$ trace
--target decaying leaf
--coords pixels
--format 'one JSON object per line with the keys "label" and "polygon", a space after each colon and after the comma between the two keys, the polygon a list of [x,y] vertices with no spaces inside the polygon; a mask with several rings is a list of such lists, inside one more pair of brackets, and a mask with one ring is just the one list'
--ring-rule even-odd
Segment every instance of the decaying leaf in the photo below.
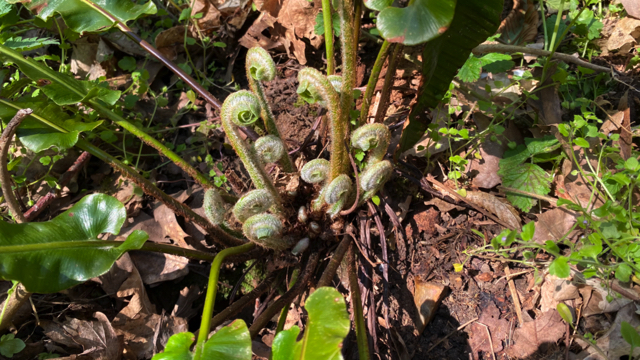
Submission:
{"label": "decaying leaf", "polygon": [[446,293],[447,287],[441,284],[433,283],[420,280],[418,277],[414,277],[415,287],[414,301],[418,311],[419,317],[419,321],[417,325],[417,329],[419,334],[423,332],[428,323],[432,320],[435,315],[437,309]]}
{"label": "decaying leaf", "polygon": [[640,37],[640,20],[630,17],[626,17],[619,20],[607,42],[606,46],[608,51],[616,51],[620,53],[628,53],[637,42]]}
{"label": "decaying leaf", "polygon": [[475,205],[480,206],[492,213],[507,224],[514,229],[521,229],[521,222],[517,210],[506,201],[502,201],[498,198],[488,193],[476,191],[467,191],[466,199]]}
{"label": "decaying leaf", "polygon": [[[492,301],[487,301],[478,320],[465,329],[469,335],[469,344],[474,355],[480,352],[489,353],[502,351],[503,347],[502,342],[507,338],[509,330],[509,322],[505,319],[500,319],[500,311]],[[473,357],[478,359],[477,355]]]}
{"label": "decaying leaf", "polygon": [[[536,223],[534,236],[532,240],[541,244],[548,240],[556,241],[562,239],[573,226],[576,222],[577,214],[569,210],[561,208],[554,208],[556,209],[549,210],[539,215]],[[570,238],[574,236],[574,233],[570,233],[568,237]]]}
{"label": "decaying leaf", "polygon": [[[630,344],[622,338],[621,329],[621,325],[623,321],[629,323],[632,327],[637,328],[640,324],[640,316],[636,313],[637,309],[635,303],[630,303],[619,310],[613,323],[609,330],[596,341],[596,345],[604,352],[608,359],[618,359],[626,357],[630,354],[631,348]],[[605,360],[593,347],[588,347],[582,354],[584,355],[589,354],[589,359],[598,360]],[[633,354],[633,358],[637,357],[640,353],[640,347],[635,347]],[[586,345],[580,338],[579,343]]]}
{"label": "decaying leaf", "polygon": [[546,346],[554,346],[557,341],[564,336],[566,326],[559,313],[555,310],[550,310],[539,315],[535,320],[523,323],[521,328],[516,329],[513,336],[514,345],[508,348],[507,352],[510,356],[523,359],[531,356],[539,352],[543,353]]}
{"label": "decaying leaf", "polygon": [[621,0],[620,2],[622,3],[628,15],[637,19],[640,19],[640,3],[636,0]]}
{"label": "decaying leaf", "polygon": [[[177,245],[183,247],[189,247],[185,239],[188,235],[178,223],[174,212],[165,205],[156,201],[154,211],[154,218],[162,228],[163,232],[163,237],[168,237],[177,243]],[[185,190],[174,196],[179,202],[183,202],[190,196]]]}

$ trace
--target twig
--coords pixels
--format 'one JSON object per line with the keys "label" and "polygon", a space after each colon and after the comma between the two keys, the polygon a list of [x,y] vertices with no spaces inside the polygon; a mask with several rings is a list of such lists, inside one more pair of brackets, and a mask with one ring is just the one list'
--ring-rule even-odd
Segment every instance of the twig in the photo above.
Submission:
{"label": "twig", "polygon": [[490,333],[487,325],[483,324],[484,323],[476,322],[479,324],[485,327],[489,341],[490,346],[493,359],[493,360],[497,360],[496,359],[494,348],[492,342],[491,334]]}
{"label": "twig", "polygon": [[456,330],[452,331],[443,338],[438,341],[431,347],[427,350],[427,353],[429,353],[434,349],[441,343],[458,331],[462,330],[463,329],[468,325],[472,323],[477,320],[478,320],[478,317],[475,318],[459,326]]}
{"label": "twig", "polygon": [[369,343],[367,331],[364,319],[362,300],[360,294],[360,287],[357,272],[357,260],[355,254],[355,248],[352,244],[347,253],[347,265],[352,306],[355,323],[359,359],[364,360],[369,360],[370,358]]}
{"label": "twig", "polygon": [[318,287],[330,286],[338,268],[340,265],[344,256],[348,249],[351,242],[349,236],[344,236],[342,240],[334,252],[320,279],[317,284],[317,288]]}
{"label": "twig", "polygon": [[404,47],[402,44],[399,43],[394,45],[394,50],[389,56],[389,60],[386,74],[385,75],[384,83],[374,122],[378,123],[382,123],[388,107],[391,93],[391,88],[392,83],[395,78],[395,74],[397,65],[399,61],[400,56]]}
{"label": "twig", "polygon": [[[27,221],[31,221],[37,217],[52,201],[58,197],[58,192],[54,189],[53,189],[38,200],[36,204],[26,211],[24,215]],[[59,178],[58,183],[60,187],[66,186],[69,182],[86,164],[91,157],[90,153],[85,151],[78,158],[70,168]]]}
{"label": "twig", "polygon": [[481,54],[497,52],[502,53],[521,53],[530,54],[538,56],[547,56],[552,55],[552,57],[563,61],[571,63],[600,72],[613,72],[613,69],[593,64],[568,54],[554,52],[553,56],[551,51],[526,47],[512,45],[498,44],[481,44],[471,50],[475,54]]}
{"label": "twig", "polygon": [[255,320],[249,329],[251,338],[254,338],[258,333],[276,314],[280,312],[284,305],[289,303],[297,296],[305,290],[310,279],[314,272],[319,259],[317,251],[310,254],[304,269],[300,274],[297,282],[292,288],[269,306]]}
{"label": "twig", "polygon": [[20,109],[7,125],[5,129],[0,136],[0,185],[2,190],[8,207],[17,223],[23,223],[27,221],[18,203],[11,186],[11,178],[7,168],[7,159],[10,142],[22,120],[32,113],[32,109]]}
{"label": "twig", "polygon": [[511,293],[512,298],[515,308],[520,326],[522,327],[524,322],[523,323],[522,312],[520,302],[519,300],[517,291],[512,277],[508,265],[506,265],[505,268],[505,272],[507,276],[509,288]]}
{"label": "twig", "polygon": [[378,228],[380,244],[381,246],[383,259],[382,260],[383,286],[383,296],[384,310],[383,317],[389,326],[388,312],[389,306],[389,288],[388,265],[388,257],[387,250],[385,233],[383,225],[380,216],[372,202],[369,199],[367,202],[370,212],[374,215],[374,219]]}

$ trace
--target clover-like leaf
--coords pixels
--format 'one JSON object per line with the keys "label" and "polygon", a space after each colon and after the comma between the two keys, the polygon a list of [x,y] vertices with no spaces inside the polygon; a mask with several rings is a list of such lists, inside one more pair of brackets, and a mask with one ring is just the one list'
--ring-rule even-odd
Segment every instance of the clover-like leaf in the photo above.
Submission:
{"label": "clover-like leaf", "polygon": [[126,251],[140,248],[149,236],[143,231],[135,231],[123,242],[106,242],[97,238],[102,233],[118,234],[126,218],[126,209],[116,198],[103,194],[93,194],[85,197],[68,210],[59,215],[51,221],[43,222],[15,224],[0,222],[0,278],[19,281],[31,292],[48,293],[60,291],[83,282],[107,272],[115,261]]}
{"label": "clover-like leaf", "polygon": [[88,0],[5,0],[10,3],[23,3],[31,10],[37,13],[38,17],[45,20],[58,14],[60,14],[67,25],[76,32],[81,33],[85,31],[90,32],[106,29],[114,26],[114,21],[105,16],[97,10],[94,5],[97,5],[108,12],[120,21],[125,22],[132,20],[146,14],[155,14],[157,10],[153,1],[148,1],[143,4],[128,0],[96,0],[92,1]]}
{"label": "clover-like leaf", "polygon": [[86,123],[68,118],[68,115],[57,105],[40,101],[38,102],[20,100],[13,102],[0,99],[0,119],[7,122],[14,116],[18,110],[28,108],[33,109],[33,114],[23,120],[16,132],[16,135],[23,145],[33,152],[39,152],[51,147],[55,147],[61,150],[67,149],[74,146],[78,140],[80,133],[93,130],[103,122],[101,121]]}
{"label": "clover-like leaf", "polygon": [[[527,163],[512,167],[504,167],[503,160],[500,160],[500,169],[497,174],[501,176],[504,186],[540,195],[546,195],[550,190],[550,184],[553,179],[553,176],[544,171],[541,167],[535,164]],[[536,203],[536,200],[525,195],[509,193],[506,198],[516,207],[527,213]]]}
{"label": "clover-like leaf", "polygon": [[378,16],[377,26],[382,36],[390,42],[397,42],[406,45],[415,45],[420,44],[435,38],[441,35],[447,30],[453,19],[456,4],[456,0],[412,0],[406,8],[385,7]]}
{"label": "clover-like leaf", "polygon": [[350,322],[343,296],[336,289],[329,287],[323,287],[316,290],[308,299],[305,306],[308,313],[308,323],[302,341],[296,342],[300,329],[296,326],[277,334],[273,343],[273,360],[336,360],[343,359],[341,352],[343,339],[348,335],[350,328]]}

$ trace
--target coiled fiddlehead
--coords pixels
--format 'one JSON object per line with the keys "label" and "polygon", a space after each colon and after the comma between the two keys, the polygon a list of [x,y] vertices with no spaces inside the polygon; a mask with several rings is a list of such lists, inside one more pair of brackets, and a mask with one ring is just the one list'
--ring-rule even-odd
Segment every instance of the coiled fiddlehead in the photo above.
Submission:
{"label": "coiled fiddlehead", "polygon": [[247,219],[253,216],[267,211],[273,204],[274,200],[270,193],[264,189],[257,189],[249,192],[240,198],[233,208],[233,214],[239,221],[244,223]]}
{"label": "coiled fiddlehead", "polygon": [[[247,76],[251,90],[258,98],[261,108],[261,116],[264,122],[265,127],[268,133],[281,139],[280,133],[275,122],[274,116],[266,99],[264,88],[261,81],[270,81],[274,79],[276,75],[276,68],[273,60],[266,50],[260,47],[253,47],[247,52],[246,63]],[[280,162],[285,172],[294,172],[295,169],[291,160],[285,147],[284,155],[280,158]]]}
{"label": "coiled fiddlehead", "polygon": [[221,109],[221,118],[222,124],[231,144],[243,163],[257,189],[265,189],[272,195],[274,202],[272,209],[274,212],[279,214],[284,211],[278,194],[273,183],[266,173],[259,158],[253,148],[245,143],[240,136],[237,126],[244,126],[252,124],[258,119],[260,111],[259,99],[249,91],[242,90],[228,96]]}
{"label": "coiled fiddlehead", "polygon": [[331,158],[330,179],[332,180],[348,171],[348,157],[344,141],[346,139],[348,123],[340,119],[340,96],[331,83],[320,71],[312,68],[304,68],[298,74],[299,86],[297,92],[304,100],[310,103],[318,103],[327,108],[330,122],[331,136]]}
{"label": "coiled fiddlehead", "polygon": [[338,75],[330,75],[326,77],[339,95],[341,90],[342,84],[342,77]]}
{"label": "coiled fiddlehead", "polygon": [[365,168],[382,161],[387,151],[389,144],[391,135],[387,126],[379,123],[374,123],[361,126],[352,133],[351,140],[351,145],[364,151],[370,151],[367,157]]}
{"label": "coiled fiddlehead", "polygon": [[203,204],[204,211],[205,215],[211,223],[215,225],[219,225],[223,223],[226,210],[224,206],[224,202],[221,196],[217,190],[213,189],[208,189],[205,193]]}
{"label": "coiled fiddlehead", "polygon": [[324,183],[321,188],[318,197],[311,202],[311,207],[312,211],[320,211],[324,202],[324,196],[330,172],[330,162],[324,159],[314,159],[305,164],[301,170],[301,177],[305,182],[313,184]]}
{"label": "coiled fiddlehead", "polygon": [[360,149],[364,151],[369,151],[366,161],[364,171],[360,174],[359,185],[364,192],[358,203],[361,204],[373,196],[376,192],[380,190],[389,179],[393,172],[393,166],[389,161],[383,160],[388,148],[390,139],[390,132],[387,126],[377,123],[364,125],[352,132],[351,141],[352,146]]}
{"label": "coiled fiddlehead", "polygon": [[325,189],[324,196],[326,202],[331,205],[330,209],[326,212],[333,218],[337,216],[344,207],[352,191],[353,183],[350,177],[346,174],[342,174],[333,180]]}
{"label": "coiled fiddlehead", "polygon": [[284,144],[280,138],[274,135],[266,135],[258,138],[254,144],[254,147],[256,152],[264,164],[270,163],[274,163],[281,159],[285,154],[286,150]]}
{"label": "coiled fiddlehead", "polygon": [[243,226],[243,231],[245,235],[250,240],[261,246],[277,250],[285,250],[292,244],[282,238],[283,225],[280,219],[273,215],[268,213],[261,213],[253,216],[247,219]]}

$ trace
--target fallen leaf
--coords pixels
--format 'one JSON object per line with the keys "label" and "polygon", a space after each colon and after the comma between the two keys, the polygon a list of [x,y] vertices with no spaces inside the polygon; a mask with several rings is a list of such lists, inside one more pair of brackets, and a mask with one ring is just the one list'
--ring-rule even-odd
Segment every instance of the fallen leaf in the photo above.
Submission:
{"label": "fallen leaf", "polygon": [[[493,301],[487,301],[477,321],[473,323],[464,330],[469,334],[469,342],[474,358],[478,358],[478,352],[490,353],[492,352],[499,352],[503,350],[502,342],[506,339],[509,331],[509,322],[505,319],[500,319],[500,311]],[[488,338],[490,333],[491,340]],[[487,334],[487,327],[489,332]]]}
{"label": "fallen leaf", "polygon": [[107,71],[101,66],[100,62],[105,60],[113,51],[99,38],[86,36],[79,39],[72,44],[73,50],[70,62],[70,71],[74,74],[92,81],[107,75]]}
{"label": "fallen leaf", "polygon": [[[637,328],[640,324],[640,318],[636,312],[637,308],[634,303],[630,303],[619,310],[613,323],[609,330],[596,341],[596,345],[604,352],[608,359],[618,359],[625,358],[630,355],[631,347],[629,343],[622,337],[621,330],[621,325],[623,321],[629,323],[632,327]],[[596,350],[589,346],[585,351],[590,355],[589,359],[594,360],[605,360]],[[636,358],[640,353],[640,347],[635,347],[632,358]],[[578,342],[585,346],[587,345],[582,339]]]}
{"label": "fallen leaf", "polygon": [[555,310],[550,310],[539,315],[535,320],[523,323],[521,327],[516,329],[513,336],[514,345],[505,350],[509,356],[525,359],[537,353],[544,353],[544,347],[550,346],[554,346],[557,341],[564,336],[566,326],[559,313]]}
{"label": "fallen leaf", "polygon": [[[569,210],[561,208],[555,208],[538,215],[538,220],[535,224],[535,232],[532,241],[541,244],[548,240],[556,241],[562,239],[568,231],[572,228],[576,221],[577,214]],[[567,237],[571,238],[578,232],[574,231]]]}
{"label": "fallen leaf", "polygon": [[614,29],[606,44],[608,51],[618,51],[619,53],[626,54],[637,44],[637,40],[640,36],[640,20],[630,17],[626,17],[619,20]]}
{"label": "fallen leaf", "polygon": [[618,110],[623,113],[622,121],[621,122],[620,137],[616,144],[614,141],[614,145],[618,145],[620,148],[620,153],[623,159],[626,160],[631,156],[632,146],[631,116],[631,108],[629,108],[635,104],[632,100],[634,97],[629,95],[629,91],[627,90],[621,99],[619,103]]}
{"label": "fallen leaf", "polygon": [[441,284],[433,283],[420,280],[418,277],[414,277],[414,287],[415,291],[414,295],[414,299],[418,312],[420,320],[416,325],[419,334],[422,334],[426,326],[433,318],[439,305],[444,297],[447,287]]}
{"label": "fallen leaf", "polygon": [[190,260],[185,257],[169,254],[150,252],[132,252],[130,255],[135,265],[139,272],[144,284],[149,285],[165,281],[174,280],[181,277],[186,276],[189,272],[188,264]]}
{"label": "fallen leaf", "polygon": [[426,202],[423,203],[426,205],[431,205],[437,207],[440,212],[448,212],[455,209],[456,210],[460,211],[464,209],[463,207],[455,205],[436,197],[435,197],[430,200]]}
{"label": "fallen leaf", "polygon": [[613,296],[612,301],[608,301],[607,297],[612,293],[609,285],[603,286],[602,281],[596,278],[586,279],[586,284],[592,287],[591,295],[583,309],[583,315],[588,316],[598,314],[616,312],[633,301],[624,297]]}
{"label": "fallen leaf", "polygon": [[476,191],[468,191],[465,198],[470,202],[485,209],[494,214],[501,220],[514,229],[521,229],[521,223],[518,211],[511,205],[488,193]]}
{"label": "fallen leaf", "polygon": [[536,39],[539,18],[538,17],[538,12],[534,4],[533,0],[519,0],[517,1],[513,1],[513,6],[512,10],[509,14],[501,23],[496,33],[501,34],[500,38],[502,43],[513,44],[520,44],[532,42]]}
{"label": "fallen leaf", "polygon": [[106,316],[100,312],[96,312],[94,316],[98,321],[86,321],[73,318],[68,320],[61,324],[57,324],[52,322],[43,322],[44,333],[53,341],[72,348],[83,348],[83,353],[96,360],[117,360],[121,358],[123,346]]}
{"label": "fallen leaf", "polygon": [[640,19],[640,3],[636,0],[620,0],[624,7],[627,12],[628,15],[637,19]]}
{"label": "fallen leaf", "polygon": [[[154,205],[154,218],[163,230],[163,237],[168,237],[174,241],[175,241],[178,246],[186,248],[191,248],[184,238],[189,236],[178,223],[174,212],[165,205],[160,202],[156,202]],[[186,191],[181,191],[181,192],[173,196],[176,200],[182,203],[190,196]]]}
{"label": "fallen leaf", "polygon": [[258,46],[268,50],[276,49],[280,51],[285,51],[284,47],[278,36],[271,35],[268,37],[264,34],[265,30],[274,27],[277,19],[264,10],[254,22],[244,36],[239,40],[239,44],[249,49],[253,47]]}

